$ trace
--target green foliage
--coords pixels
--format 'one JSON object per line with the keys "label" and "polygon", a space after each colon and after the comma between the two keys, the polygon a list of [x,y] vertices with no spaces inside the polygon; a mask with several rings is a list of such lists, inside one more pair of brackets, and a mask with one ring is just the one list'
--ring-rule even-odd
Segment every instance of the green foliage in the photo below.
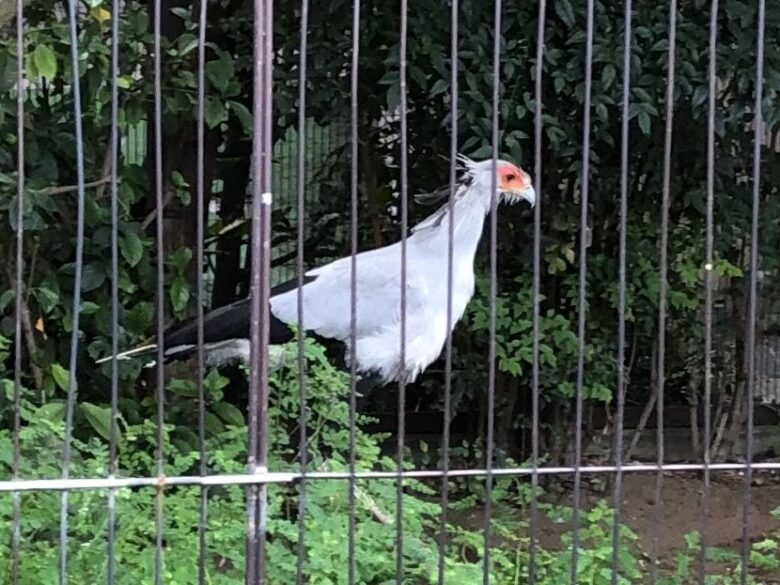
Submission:
{"label": "green foliage", "polygon": [[[533,334],[531,316],[533,308],[529,277],[516,277],[509,291],[498,296],[496,306],[496,348],[499,370],[526,381],[530,380],[531,368],[533,360]],[[569,319],[563,314],[549,310],[539,317],[539,356],[543,377],[540,381],[540,391],[547,401],[573,398],[578,353],[577,326],[576,319]],[[588,382],[584,390],[584,398],[608,402],[611,398],[609,387],[614,379],[614,364],[609,353],[598,345],[603,340],[593,340],[585,347],[585,360],[589,373]],[[466,324],[469,329],[478,333],[480,339],[488,340],[489,318],[489,306],[484,298],[489,282],[483,280],[478,288],[482,294],[470,305]]]}
{"label": "green foliage", "polygon": [[[309,470],[346,471],[349,454],[347,376],[330,366],[321,347],[307,341],[306,358],[308,363],[306,424],[308,431]],[[308,583],[341,583],[345,578],[349,508],[348,490],[344,481],[306,481],[305,568]],[[379,584],[391,579],[395,573],[396,505],[397,491],[394,480],[357,481],[355,494],[356,572],[358,582]],[[120,583],[147,583],[153,580],[155,495],[152,489],[116,490],[116,559]],[[239,486],[213,487],[208,490],[208,579],[213,583],[243,583],[245,520],[244,492]],[[432,484],[405,479],[403,501],[404,572],[412,582],[436,582],[438,569],[438,530],[441,511]],[[496,481],[492,529],[501,541],[491,547],[491,583],[511,583],[526,572],[528,548],[527,523],[517,511],[528,506],[528,485],[515,477]],[[103,580],[106,569],[107,494],[97,491],[75,491],[69,496],[69,574],[82,581]],[[22,494],[22,583],[45,583],[56,575],[60,494],[36,492]],[[199,488],[171,487],[164,491],[165,578],[172,583],[192,583],[198,546]],[[32,404],[26,392],[22,411],[21,474],[25,479],[57,477],[60,473],[59,455],[64,435],[62,414]],[[298,531],[296,512],[300,488],[292,485],[269,485],[269,575],[272,583],[288,583],[295,578]],[[270,413],[270,466],[277,470],[298,470],[296,425],[300,421],[296,372],[284,369],[274,380]],[[210,473],[242,473],[245,467],[247,434],[241,413],[225,416],[221,409],[232,406],[215,400],[208,410],[222,419],[221,427],[210,434],[206,447]],[[147,420],[129,424],[129,416],[119,416],[118,476],[154,476],[156,428]],[[479,527],[470,528],[450,520],[445,568],[447,580],[469,583],[481,579],[484,541]],[[105,430],[84,440],[74,439],[72,477],[105,477],[109,464]],[[583,554],[610,566],[609,514],[602,504],[589,513],[584,523]],[[176,425],[168,423],[164,431],[165,474],[196,474],[199,452],[176,438]],[[381,435],[371,435],[358,428],[355,441],[357,469],[394,471],[396,462],[382,454]],[[539,550],[540,583],[552,585],[568,573],[567,553]],[[10,476],[13,446],[8,430],[0,430],[0,478]],[[460,496],[454,491],[453,512],[471,505],[479,489],[475,482]],[[633,536],[626,532],[626,549],[620,553],[625,574],[634,574],[636,561],[629,549]],[[11,498],[0,498],[0,526],[5,534],[10,532]],[[10,559],[8,539],[0,540],[0,574],[8,574]],[[86,411],[99,432],[107,423],[101,408],[91,406]],[[210,395],[224,383],[211,373],[207,386]],[[6,392],[13,386],[6,380]]]}
{"label": "green foliage", "polygon": [[[577,583],[593,585],[611,582],[613,549],[612,544],[612,512],[603,500],[584,515],[579,533],[580,545],[578,549],[578,562]],[[637,540],[637,536],[627,528],[620,527],[621,543],[624,539],[629,544],[618,552],[620,577],[618,583],[633,583],[640,579],[642,574],[637,560],[631,551],[630,544]],[[553,574],[560,575],[571,569],[572,557],[572,536],[566,533],[561,539],[568,550],[555,558],[550,567]],[[562,509],[563,514],[570,517],[571,509]]]}

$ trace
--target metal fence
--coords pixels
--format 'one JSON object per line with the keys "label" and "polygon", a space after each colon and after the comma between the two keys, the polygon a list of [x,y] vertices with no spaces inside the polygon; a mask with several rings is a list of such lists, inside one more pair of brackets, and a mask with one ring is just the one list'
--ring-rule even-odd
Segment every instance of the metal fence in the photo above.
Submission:
{"label": "metal fence", "polygon": [[[599,474],[612,479],[614,515],[613,550],[618,551],[625,473],[645,473],[654,479],[659,532],[664,504],[663,480],[669,473],[696,471],[702,474],[702,551],[707,534],[708,499],[713,474],[724,471],[743,472],[741,568],[740,583],[748,584],[751,548],[748,529],[753,475],[756,470],[780,471],[780,462],[752,462],[753,408],[748,406],[745,460],[713,464],[707,442],[703,460],[695,463],[666,463],[664,453],[664,399],[670,182],[674,99],[677,1],[669,2],[664,161],[662,181],[658,359],[657,462],[627,465],[622,459],[626,345],[626,225],[629,185],[629,90],[633,9],[631,0],[624,2],[625,25],[621,101],[621,148],[618,348],[614,431],[617,460],[611,465],[583,465],[583,390],[588,296],[595,293],[587,288],[591,119],[591,102],[595,1],[587,1],[586,47],[580,196],[578,362],[576,385],[574,463],[570,466],[541,466],[539,435],[539,306],[542,253],[541,220],[545,204],[542,146],[544,102],[542,88],[546,0],[539,0],[536,48],[533,184],[541,196],[534,209],[533,267],[534,271],[532,431],[530,466],[494,468],[496,356],[497,234],[496,212],[490,215],[490,348],[488,358],[487,415],[483,468],[453,468],[450,463],[450,404],[453,347],[449,336],[445,347],[444,418],[441,465],[436,469],[409,469],[405,462],[406,383],[399,383],[395,471],[358,470],[355,458],[357,369],[351,364],[350,433],[351,457],[344,471],[309,470],[305,446],[300,452],[300,471],[277,470],[269,466],[269,301],[271,293],[271,211],[280,190],[294,187],[297,230],[297,253],[296,274],[300,288],[304,283],[304,248],[307,162],[311,121],[306,110],[308,0],[300,2],[301,43],[296,66],[300,77],[298,127],[283,140],[273,143],[273,1],[254,0],[254,90],[251,210],[251,346],[248,413],[249,445],[245,473],[213,475],[208,471],[205,434],[204,386],[205,366],[203,324],[206,274],[197,270],[198,365],[197,394],[199,403],[200,473],[194,476],[167,475],[163,433],[166,380],[163,367],[156,370],[157,475],[146,477],[120,477],[114,432],[110,438],[110,467],[104,477],[70,477],[73,420],[77,397],[80,297],[83,268],[85,182],[79,83],[73,85],[78,178],[77,247],[62,476],[27,480],[19,474],[22,349],[21,288],[16,293],[13,479],[0,481],[0,493],[11,493],[13,510],[11,574],[2,579],[15,584],[26,582],[20,569],[22,494],[35,491],[60,492],[59,581],[68,580],[69,496],[75,490],[107,490],[108,583],[115,582],[114,546],[117,492],[124,488],[152,488],[156,495],[154,583],[164,583],[165,491],[175,486],[200,487],[198,582],[206,582],[206,537],[209,488],[233,485],[246,488],[246,583],[265,583],[272,568],[267,557],[268,487],[276,483],[299,487],[300,524],[297,582],[304,583],[306,487],[314,482],[347,481],[349,514],[346,544],[348,551],[344,583],[360,582],[355,570],[355,515],[358,480],[392,480],[397,484],[396,537],[396,583],[404,582],[403,492],[406,479],[437,479],[442,507],[438,583],[444,583],[449,480],[472,476],[484,479],[483,537],[483,583],[491,583],[491,491],[497,478],[513,476],[526,477],[531,484],[529,561],[523,582],[538,583],[536,549],[539,526],[539,487],[542,476],[571,476],[573,481],[571,583],[577,583],[583,476]],[[704,368],[704,435],[711,435],[710,404],[712,383],[715,141],[716,45],[718,2],[714,0],[710,6],[706,204],[706,284]],[[351,299],[351,345],[357,341],[357,274],[359,195],[358,144],[361,2],[354,2],[352,15],[350,124],[348,141],[350,168],[351,290],[342,292]],[[116,1],[112,13],[111,179],[112,243],[112,354],[119,351],[117,200],[117,167],[121,141],[117,117],[119,64],[118,43],[121,2]],[[204,213],[204,150],[206,25],[210,3],[200,2],[198,23],[197,162],[197,266],[203,266],[207,223]],[[23,0],[17,0],[18,182],[15,281],[20,288],[24,280],[24,118],[25,96]],[[406,259],[409,197],[406,92],[408,23],[407,0],[402,0],[399,36],[400,96],[400,148],[398,194],[402,259]],[[754,147],[752,172],[752,242],[759,242],[765,1],[758,0]],[[154,0],[154,115],[146,130],[152,134],[158,218],[164,209],[162,99],[161,0]],[[750,246],[750,284],[746,336],[749,396],[754,394],[759,245]],[[157,259],[157,364],[164,363],[165,310],[163,221],[156,222]],[[493,153],[500,152],[499,112],[500,34],[494,34],[491,95]],[[458,72],[454,69],[451,76],[453,121],[450,154],[450,214],[456,187]],[[78,1],[68,1],[72,76],[79,79]],[[406,359],[406,266],[402,263],[399,353],[402,365]],[[449,226],[447,325],[452,324],[453,222]],[[452,1],[451,62],[458,63],[459,2]],[[117,360],[112,360],[111,417],[116,419],[119,399]],[[289,161],[295,148],[296,171],[283,176],[282,165],[272,160],[284,149]],[[502,2],[495,0],[493,31],[502,30]],[[307,445],[306,411],[301,407],[300,442]],[[621,582],[617,553],[612,557],[612,583]],[[298,300],[299,329],[305,330],[302,296]],[[492,210],[498,205],[494,160]],[[305,406],[307,391],[301,372],[300,401]],[[303,370],[303,338],[299,338],[299,367]],[[653,562],[649,580],[660,580]],[[697,580],[704,583],[704,557]]]}

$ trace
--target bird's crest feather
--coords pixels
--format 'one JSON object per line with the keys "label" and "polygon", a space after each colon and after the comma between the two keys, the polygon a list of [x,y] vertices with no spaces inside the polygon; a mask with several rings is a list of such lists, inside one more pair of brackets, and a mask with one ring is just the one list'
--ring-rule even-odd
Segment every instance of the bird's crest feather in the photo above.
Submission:
{"label": "bird's crest feather", "polygon": [[[470,185],[474,169],[476,163],[471,159],[462,154],[456,154],[456,171],[465,175],[456,179],[456,183],[454,187],[453,195],[457,196],[462,187]],[[431,205],[447,199],[450,195],[452,187],[448,184],[430,192],[416,194],[414,198],[417,203],[424,205]]]}
{"label": "bird's crest feather", "polygon": [[[422,204],[432,204],[449,198],[451,193],[454,199],[459,198],[468,188],[472,184],[476,164],[473,160],[462,154],[456,155],[456,169],[464,174],[459,178],[454,186],[454,190],[451,189],[451,185],[447,185],[432,192],[420,194],[415,196],[415,201]],[[448,203],[445,203],[431,215],[419,223],[410,230],[414,233],[426,229],[438,226],[446,215],[448,210]]]}

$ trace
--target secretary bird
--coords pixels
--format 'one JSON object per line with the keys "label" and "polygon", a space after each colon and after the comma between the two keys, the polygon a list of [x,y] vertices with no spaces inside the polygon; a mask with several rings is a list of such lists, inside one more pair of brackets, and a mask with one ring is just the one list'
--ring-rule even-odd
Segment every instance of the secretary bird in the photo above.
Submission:
{"label": "secretary bird", "polygon": [[[376,386],[403,380],[409,384],[440,355],[447,337],[447,304],[449,224],[450,208],[447,203],[413,227],[406,241],[406,347],[404,363],[400,364],[401,244],[397,243],[356,255],[356,293],[355,348],[349,348],[351,336],[351,255],[306,272],[302,291],[304,328],[310,334],[344,343],[344,365],[348,369],[354,358],[356,370],[361,377],[358,390],[365,397]],[[491,211],[492,160],[474,161],[462,155],[457,158],[464,172],[454,191],[452,299],[451,330],[462,316],[475,288],[474,259],[487,214]],[[249,360],[250,299],[246,298],[207,312],[204,317],[204,350],[208,366],[218,366],[233,361]],[[270,302],[270,344],[284,344],[295,338],[291,327],[298,323],[298,284],[296,280],[272,288]],[[537,197],[528,174],[510,162],[497,160],[495,184],[499,201],[513,204],[524,199],[533,207]],[[197,320],[191,319],[164,331],[165,362],[189,358],[197,349]],[[117,360],[153,355],[158,345],[152,343],[117,354]],[[440,198],[447,197],[448,187],[437,192]],[[102,363],[111,360],[110,356],[96,361]]]}

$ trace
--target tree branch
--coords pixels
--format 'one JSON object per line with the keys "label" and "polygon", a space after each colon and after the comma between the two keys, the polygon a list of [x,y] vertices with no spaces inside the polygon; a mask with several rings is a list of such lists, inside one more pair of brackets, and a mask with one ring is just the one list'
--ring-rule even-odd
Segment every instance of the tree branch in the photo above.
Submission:
{"label": "tree branch", "polygon": [[[141,225],[141,229],[144,230],[149,227],[156,218],[158,213],[157,206],[146,216]],[[165,197],[163,203],[163,212],[174,196],[174,191],[170,191]]]}
{"label": "tree branch", "polygon": [[[68,193],[77,191],[79,187],[76,185],[63,186],[49,187],[34,191],[37,193],[45,195],[55,195]],[[101,186],[107,183],[112,179],[110,175],[94,181],[84,184],[84,188],[89,188]]]}
{"label": "tree branch", "polygon": [[111,146],[109,143],[109,147],[106,152],[103,163],[100,176],[104,177],[106,180],[97,185],[97,188],[95,192],[95,198],[99,200],[103,198],[106,190],[106,185],[112,178],[111,174],[112,152]]}
{"label": "tree branch", "polygon": [[35,340],[33,328],[28,304],[21,286],[17,284],[13,270],[13,263],[9,262],[6,266],[6,272],[12,287],[21,298],[19,319],[20,318],[24,334],[25,342],[28,351],[30,367],[35,385],[37,390],[43,389],[43,372],[39,366],[34,362],[33,356],[38,355],[38,349]]}

